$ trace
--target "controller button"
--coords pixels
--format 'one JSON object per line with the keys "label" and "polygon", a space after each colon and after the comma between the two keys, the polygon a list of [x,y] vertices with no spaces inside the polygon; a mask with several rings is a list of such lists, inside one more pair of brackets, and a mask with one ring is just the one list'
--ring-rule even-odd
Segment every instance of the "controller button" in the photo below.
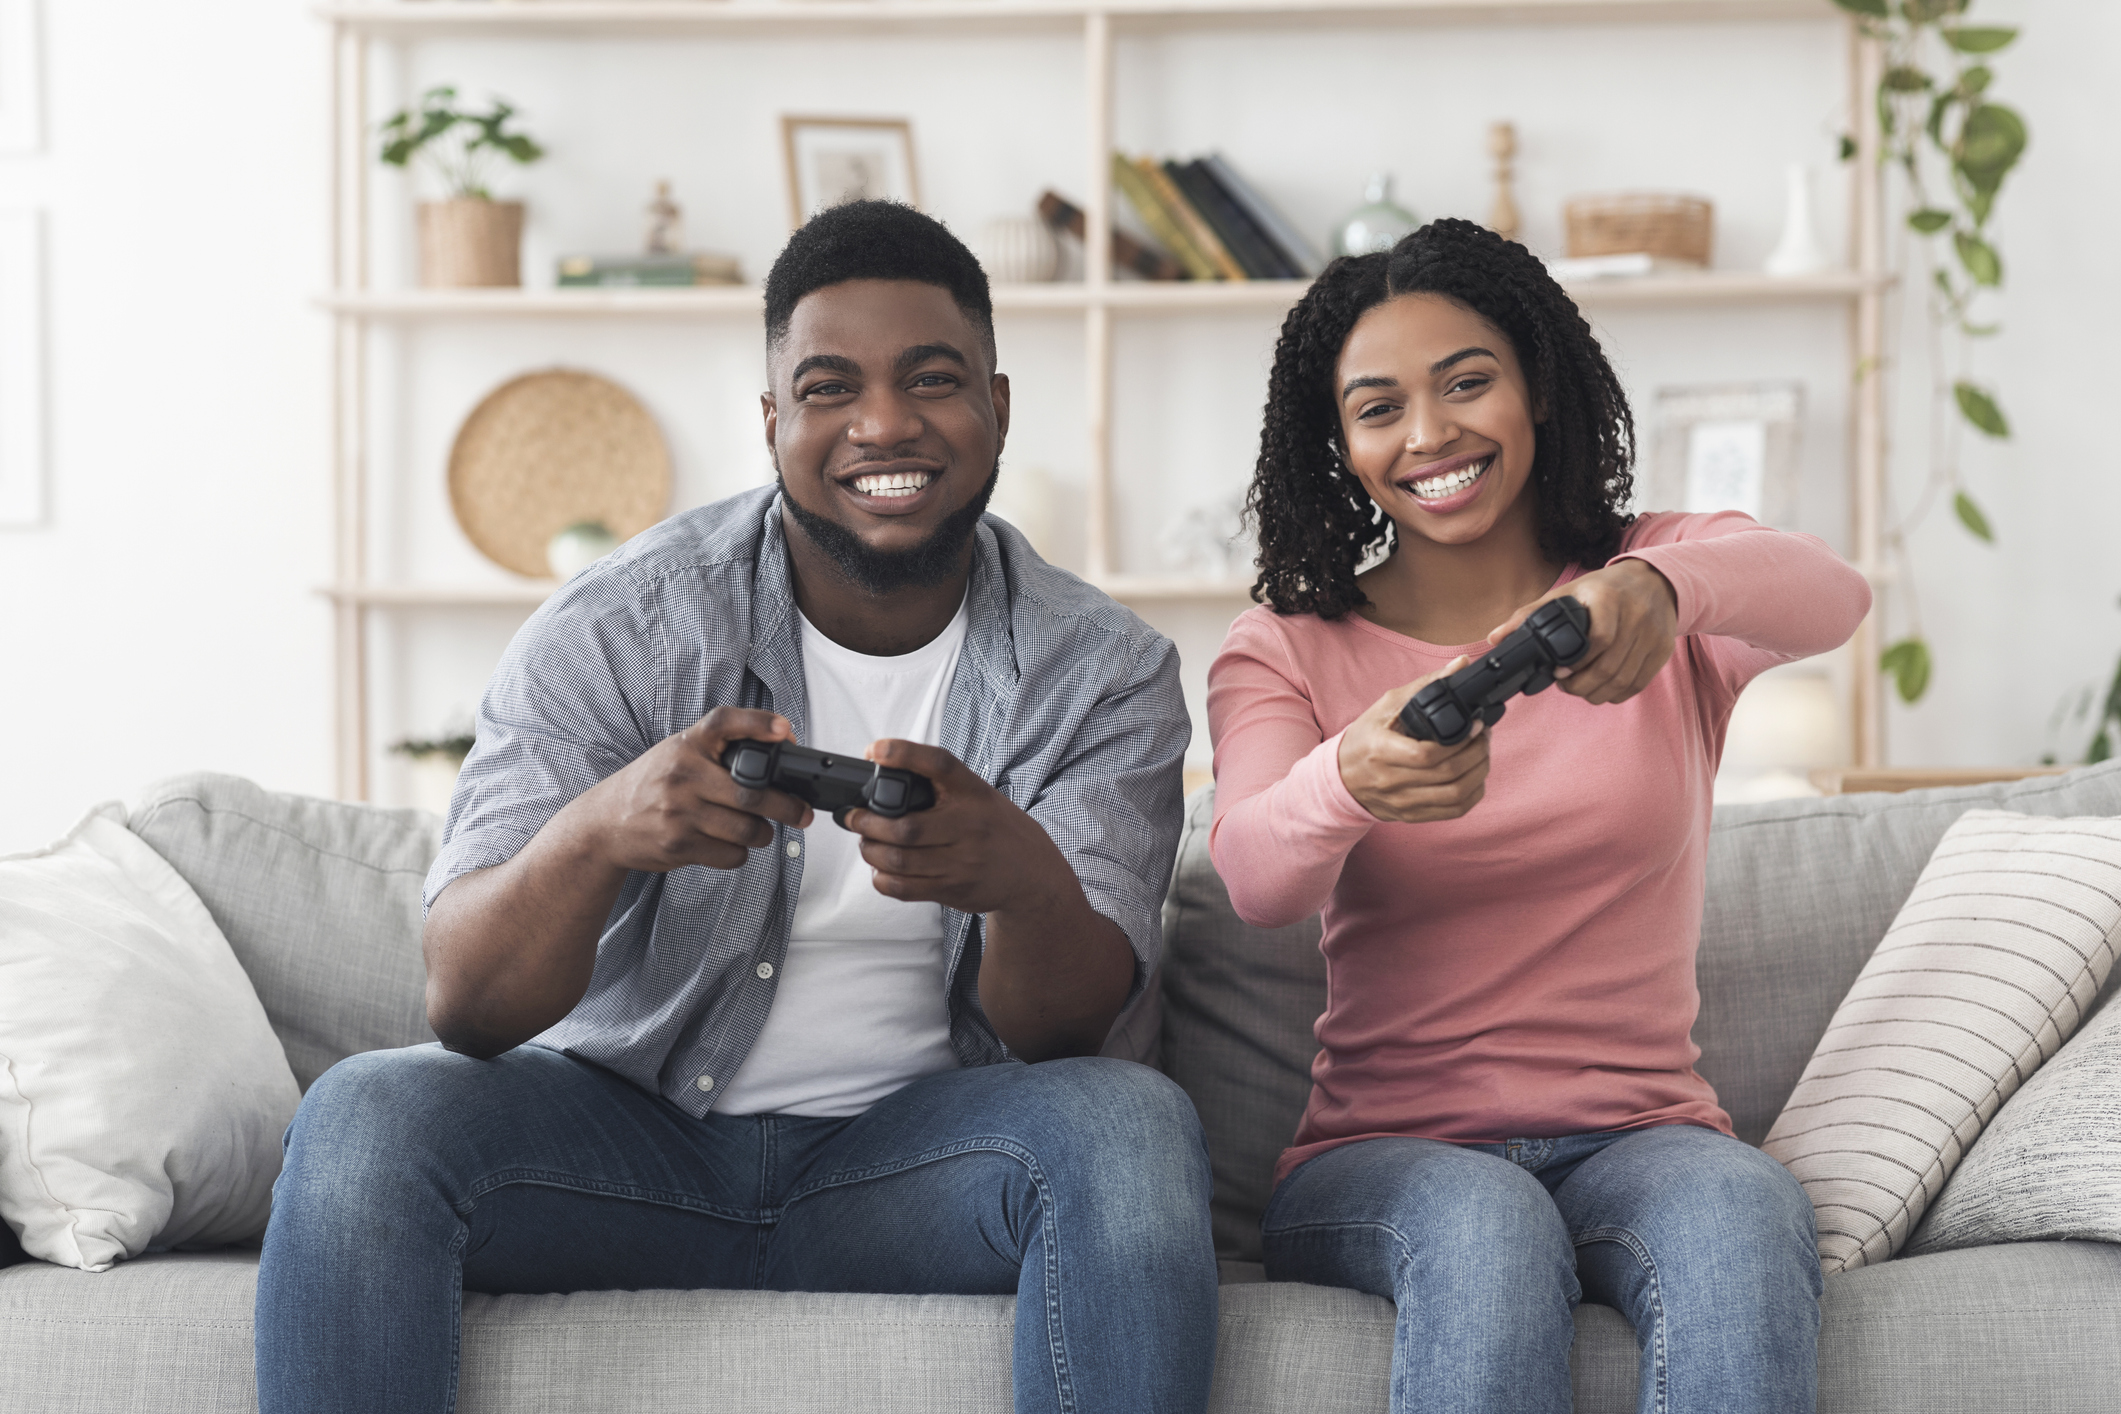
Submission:
{"label": "controller button", "polygon": [[881,811],[899,810],[903,808],[906,800],[906,784],[898,779],[878,777],[873,783],[871,791],[872,807]]}

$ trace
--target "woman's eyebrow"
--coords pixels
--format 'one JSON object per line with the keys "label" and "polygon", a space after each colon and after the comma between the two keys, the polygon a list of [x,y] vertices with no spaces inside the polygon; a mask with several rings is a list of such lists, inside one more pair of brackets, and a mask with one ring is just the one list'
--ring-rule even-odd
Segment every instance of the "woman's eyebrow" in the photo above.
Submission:
{"label": "woman's eyebrow", "polygon": [[1372,375],[1354,378],[1347,382],[1342,391],[1343,400],[1359,389],[1375,387],[1395,388],[1399,386],[1398,380],[1387,376]]}
{"label": "woman's eyebrow", "polygon": [[1431,365],[1430,371],[1432,375],[1439,374],[1465,359],[1478,356],[1497,357],[1492,351],[1484,347],[1470,346],[1453,353]]}

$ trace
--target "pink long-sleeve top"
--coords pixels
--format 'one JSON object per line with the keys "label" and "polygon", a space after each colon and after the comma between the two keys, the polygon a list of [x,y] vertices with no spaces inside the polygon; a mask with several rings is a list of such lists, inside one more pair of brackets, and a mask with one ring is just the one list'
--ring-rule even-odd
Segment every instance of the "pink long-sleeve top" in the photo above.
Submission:
{"label": "pink long-sleeve top", "polygon": [[1816,537],[1775,531],[1731,513],[1642,515],[1628,528],[1620,555],[1652,564],[1676,591],[1678,639],[1674,656],[1641,693],[1621,705],[1593,706],[1557,690],[1513,699],[1493,733],[1485,798],[1456,821],[1381,823],[1350,795],[1337,768],[1341,732],[1383,693],[1486,645],[1428,645],[1350,614],[1336,621],[1253,608],[1236,621],[1210,671],[1208,701],[1217,788],[1211,852],[1238,915],[1257,926],[1286,925],[1321,910],[1329,983],[1309,1104],[1275,1181],[1327,1147],[1388,1134],[1480,1143],[1685,1123],[1731,1132],[1711,1086],[1694,1071],[1695,973],[1713,782],[1731,709],[1745,684],[1766,667],[1833,648],[1848,639],[1871,604],[1868,584]]}

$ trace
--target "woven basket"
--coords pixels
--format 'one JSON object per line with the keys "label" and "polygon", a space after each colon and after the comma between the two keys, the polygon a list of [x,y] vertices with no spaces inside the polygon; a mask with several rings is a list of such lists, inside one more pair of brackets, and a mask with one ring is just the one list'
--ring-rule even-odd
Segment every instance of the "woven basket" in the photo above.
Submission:
{"label": "woven basket", "polygon": [[556,533],[578,523],[595,522],[622,541],[659,521],[667,507],[671,488],[670,460],[662,435],[649,412],[619,385],[588,373],[558,368],[516,377],[487,396],[464,421],[449,457],[448,486],[455,517],[473,545],[496,564],[522,575],[541,579],[551,574],[546,547]]}
{"label": "woven basket", "polygon": [[520,285],[520,248],[524,217],[524,203],[461,198],[440,202],[426,202],[417,204],[421,286],[430,288],[511,287]]}
{"label": "woven basket", "polygon": [[1565,203],[1565,216],[1568,256],[1581,257],[1636,253],[1703,266],[1710,264],[1714,208],[1708,200],[1694,197],[1652,193],[1623,193],[1577,197]]}

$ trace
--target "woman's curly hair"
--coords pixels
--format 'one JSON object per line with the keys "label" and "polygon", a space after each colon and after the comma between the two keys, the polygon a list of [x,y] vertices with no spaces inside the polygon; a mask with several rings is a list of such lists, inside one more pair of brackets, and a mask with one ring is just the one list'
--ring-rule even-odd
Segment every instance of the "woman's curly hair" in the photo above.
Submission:
{"label": "woman's curly hair", "polygon": [[1260,453],[1245,505],[1259,538],[1258,577],[1251,596],[1282,614],[1314,613],[1331,620],[1368,601],[1356,583],[1356,568],[1387,543],[1393,527],[1344,461],[1335,368],[1345,341],[1362,314],[1399,294],[1436,293],[1459,302],[1499,329],[1510,341],[1541,412],[1531,479],[1539,496],[1537,528],[1541,551],[1556,562],[1601,567],[1617,549],[1629,518],[1621,511],[1633,491],[1634,423],[1620,383],[1574,302],[1527,249],[1463,219],[1434,220],[1400,242],[1390,253],[1338,258],[1325,269],[1284,322],[1271,371]]}

